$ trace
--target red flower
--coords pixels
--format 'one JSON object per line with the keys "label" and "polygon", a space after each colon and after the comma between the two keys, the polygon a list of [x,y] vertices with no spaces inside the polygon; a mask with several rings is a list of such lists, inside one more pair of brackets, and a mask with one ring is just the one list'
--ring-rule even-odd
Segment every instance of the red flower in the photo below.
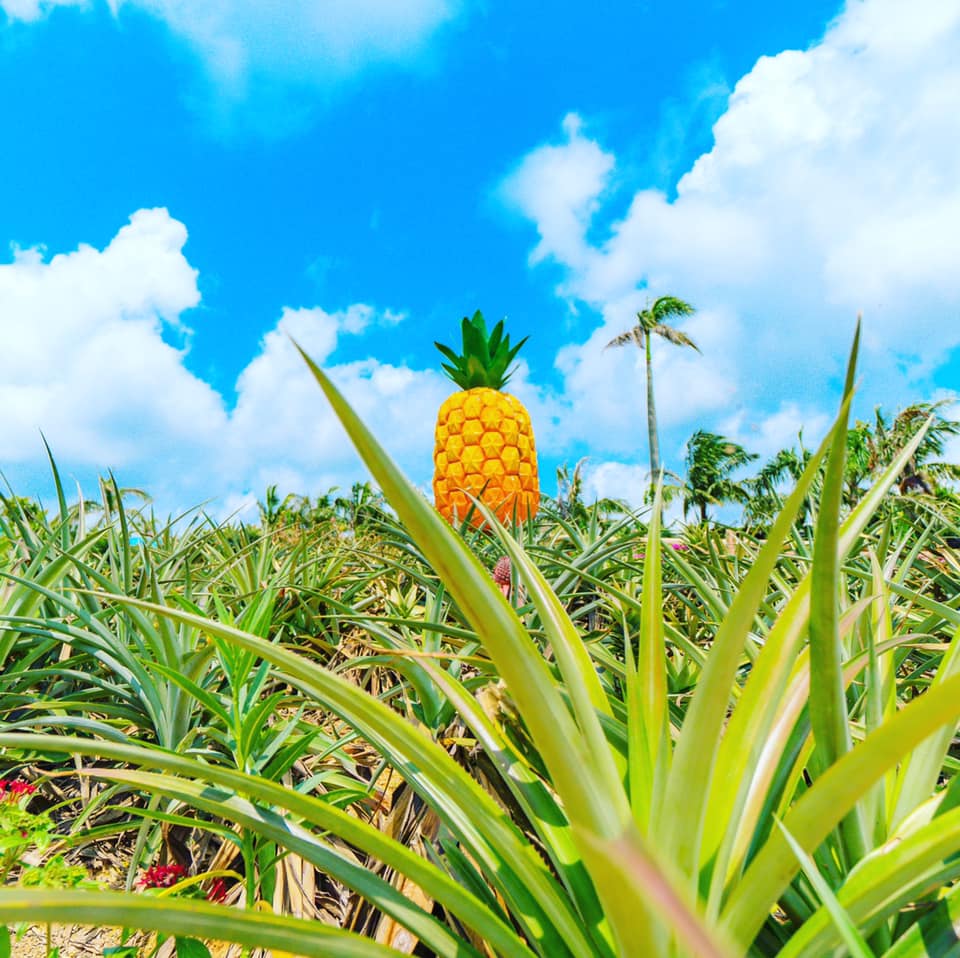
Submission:
{"label": "red flower", "polygon": [[6,780],[0,780],[0,801],[13,801],[25,795],[31,795],[35,793],[37,789],[37,785],[21,780]]}
{"label": "red flower", "polygon": [[209,890],[206,897],[209,902],[220,903],[224,901],[227,895],[228,888],[226,881],[222,878],[218,877],[213,879]]}
{"label": "red flower", "polygon": [[182,865],[175,864],[153,866],[145,870],[137,883],[138,887],[151,888],[169,888],[187,875],[186,869]]}

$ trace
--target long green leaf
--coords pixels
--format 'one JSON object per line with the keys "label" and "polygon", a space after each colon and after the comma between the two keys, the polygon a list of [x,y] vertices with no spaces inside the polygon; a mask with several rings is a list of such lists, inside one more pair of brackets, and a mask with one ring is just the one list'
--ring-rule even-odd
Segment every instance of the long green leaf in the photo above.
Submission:
{"label": "long green leaf", "polygon": [[[783,706],[783,696],[808,621],[812,575],[808,571],[798,584],[766,637],[764,645],[752,669],[722,741],[708,805],[701,862],[713,863],[707,914],[716,914],[723,900],[732,850],[742,827],[742,813],[759,765],[764,758],[771,728]],[[846,556],[857,542],[874,513],[922,440],[922,430],[904,448],[863,497],[841,526],[839,542],[840,555]]]}
{"label": "long green leaf", "polygon": [[777,824],[791,849],[801,866],[804,873],[823,903],[823,909],[830,917],[840,937],[853,958],[875,958],[873,953],[858,931],[856,926],[822,875],[813,860],[800,846],[778,819]]}
{"label": "long green leaf", "polygon": [[602,833],[616,832],[622,823],[610,818],[610,802],[616,798],[606,794],[602,783],[593,782],[583,773],[594,766],[594,759],[559,692],[537,646],[487,572],[439,514],[425,502],[419,492],[410,484],[325,374],[300,350],[304,359],[367,466],[409,532],[446,585],[490,654],[527,724],[572,820],[578,820]]}
{"label": "long green leaf", "polygon": [[[798,801],[784,820],[784,824],[806,853],[812,853],[874,783],[921,742],[942,727],[960,718],[960,676],[954,676],[916,699],[829,768]],[[723,924],[744,947],[749,946],[770,910],[799,869],[782,835],[773,832],[732,892],[721,916]]]}
{"label": "long green leaf", "polygon": [[[865,726],[867,733],[872,732],[896,712],[896,665],[893,655],[881,655],[877,647],[887,642],[893,634],[891,610],[891,594],[884,581],[883,571],[875,551],[869,554],[872,578],[865,586],[873,600],[870,617],[863,623],[861,631],[865,633],[868,659],[865,680]],[[888,834],[887,812],[895,778],[894,773],[889,773],[865,797],[861,805],[872,848],[881,844]]]}
{"label": "long green leaf", "polygon": [[476,699],[458,682],[443,670],[427,665],[426,670],[456,708],[460,716],[495,764],[541,839],[546,853],[576,901],[588,927],[594,926],[601,928],[605,923],[603,913],[596,896],[596,891],[584,867],[583,860],[574,843],[569,824],[553,793],[549,790],[497,726],[489,719]]}
{"label": "long green leaf", "polygon": [[[160,774],[118,769],[90,771],[97,776],[111,781],[127,783],[186,803],[201,811],[222,816],[273,841],[314,865],[323,873],[336,875],[340,881],[359,892],[365,899],[410,931],[440,958],[479,958],[479,953],[470,945],[456,938],[448,929],[387,881],[349,856],[312,835],[304,829],[266,809],[259,808],[230,792],[193,781]],[[511,946],[519,953],[531,953],[515,938]]]}
{"label": "long green leaf", "polygon": [[736,952],[721,930],[709,927],[683,893],[680,877],[671,877],[671,871],[661,857],[654,854],[652,846],[644,841],[635,824],[631,823],[623,836],[613,841],[580,835],[584,843],[593,847],[594,859],[606,872],[604,879],[610,886],[623,888],[626,893],[608,903],[617,913],[615,917],[618,926],[629,928],[628,937],[621,939],[621,956],[652,956],[647,935],[642,928],[630,919],[634,905],[628,889],[637,884],[644,889],[663,936],[658,943],[663,954],[671,953],[665,946],[674,937],[689,955],[699,958],[733,958]]}
{"label": "long green leaf", "polygon": [[622,793],[622,777],[625,771],[625,763],[616,763],[603,733],[598,714],[612,715],[612,710],[581,636],[543,574],[533,563],[516,540],[496,520],[491,510],[478,503],[480,509],[489,522],[493,524],[522,580],[539,615],[546,637],[549,641],[558,664],[566,692],[570,697],[576,719],[594,761],[594,772],[598,777],[597,784],[609,789],[612,809],[617,795]]}
{"label": "long green leaf", "polygon": [[884,954],[882,958],[960,958],[960,936],[957,931],[960,926],[960,885],[956,885],[942,898]]}
{"label": "long green leaf", "polygon": [[[814,766],[818,773],[826,770],[852,747],[842,673],[844,653],[839,634],[840,551],[839,546],[840,513],[843,497],[847,415],[845,406],[833,435],[820,497],[813,554],[809,635],[811,681],[810,686],[810,716],[815,745]],[[841,824],[841,841],[848,867],[864,856],[867,846],[865,827],[858,807]],[[858,322],[847,372],[844,394],[847,399],[851,396],[861,327]]]}
{"label": "long green leaf", "polygon": [[[956,731],[951,728],[945,728],[914,750],[897,774],[889,826],[894,830],[923,801],[933,792],[943,767],[943,763],[950,750]],[[960,627],[954,633],[949,649],[942,659],[932,684],[937,686],[960,670]]]}
{"label": "long green leaf", "polygon": [[[203,763],[195,759],[158,749],[60,736],[0,733],[0,748],[95,756],[134,766],[159,769],[200,782],[206,781],[235,793],[283,810],[319,828],[334,834],[409,878],[466,924],[474,928],[503,953],[524,953],[513,931],[498,921],[471,895],[420,856],[371,825],[326,801],[285,787],[261,777]],[[333,868],[337,864],[335,859],[329,866],[334,877],[347,883],[349,875]]]}
{"label": "long green leaf", "polygon": [[[301,349],[303,357],[371,473],[409,531],[440,576],[481,639],[507,685],[539,751],[573,827],[604,838],[615,838],[624,830],[629,811],[625,795],[608,789],[605,775],[592,776],[598,761],[573,719],[538,649],[509,604],[477,561],[435,510],[429,507],[411,484],[407,481],[327,377]],[[593,876],[601,902],[633,894],[633,921],[648,908],[641,887],[615,887]],[[619,942],[632,936],[631,929],[614,923],[614,934]],[[589,850],[583,852],[589,868]]]}
{"label": "long green leaf", "polygon": [[34,924],[59,923],[156,931],[171,936],[180,936],[235,943],[251,948],[279,951],[310,958],[395,958],[396,952],[371,940],[321,922],[283,917],[261,912],[222,907],[197,900],[166,898],[161,906],[155,897],[104,891],[38,890],[15,887],[0,889],[0,926],[21,921],[26,915]]}
{"label": "long green leaf", "polygon": [[644,564],[640,626],[636,650],[629,640],[629,631],[623,630],[627,640],[625,651],[626,661],[627,731],[629,766],[629,789],[634,821],[643,834],[658,824],[656,819],[662,808],[660,797],[665,787],[671,758],[671,741],[667,703],[666,660],[662,606],[662,561],[660,536],[662,513],[662,476],[656,486],[647,534],[647,545]]}
{"label": "long green leaf", "polygon": [[[720,745],[720,736],[715,733],[722,727],[733,698],[732,689],[752,623],[764,596],[770,576],[779,558],[781,546],[787,535],[817,473],[831,437],[831,433],[812,457],[768,535],[767,540],[746,576],[718,630],[705,666],[700,675],[678,739],[663,806],[668,813],[663,817],[661,831],[664,852],[691,881],[693,889],[698,885],[699,855],[708,808],[710,782]],[[682,807],[683,816],[669,812]]]}
{"label": "long green leaf", "polygon": [[[870,928],[960,873],[960,863],[954,858],[960,846],[960,809],[953,809],[911,834],[896,839],[867,858],[848,878],[837,892],[837,900],[859,927]],[[819,909],[798,930],[783,949],[779,958],[819,958],[841,944],[837,932],[824,909]],[[944,874],[942,863],[952,859],[948,872]]]}

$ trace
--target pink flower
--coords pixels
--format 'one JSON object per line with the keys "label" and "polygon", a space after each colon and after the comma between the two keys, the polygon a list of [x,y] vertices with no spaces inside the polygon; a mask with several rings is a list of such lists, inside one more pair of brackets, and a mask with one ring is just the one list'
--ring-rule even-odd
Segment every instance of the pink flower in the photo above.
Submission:
{"label": "pink flower", "polygon": [[689,551],[689,546],[683,543],[671,543],[671,548],[677,551]]}

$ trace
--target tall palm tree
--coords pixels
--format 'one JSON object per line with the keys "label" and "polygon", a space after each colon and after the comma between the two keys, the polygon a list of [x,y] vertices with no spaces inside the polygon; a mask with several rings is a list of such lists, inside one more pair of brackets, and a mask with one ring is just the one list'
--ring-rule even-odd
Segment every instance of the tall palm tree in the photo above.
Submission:
{"label": "tall palm tree", "polygon": [[702,430],[697,430],[688,442],[686,459],[687,479],[683,491],[683,507],[685,516],[691,507],[698,509],[701,523],[707,524],[707,506],[735,502],[744,504],[750,500],[750,493],[745,483],[733,480],[732,475],[737,469],[758,458],[756,454],[747,452],[743,447],[720,435]]}
{"label": "tall palm tree", "polygon": [[687,335],[670,325],[670,320],[690,315],[696,311],[693,306],[674,296],[661,296],[645,309],[637,313],[637,323],[629,330],[615,337],[605,348],[616,347],[632,344],[644,350],[645,356],[647,417],[650,463],[651,487],[655,488],[660,478],[661,471],[652,368],[651,336],[657,335],[675,345],[688,346],[699,352],[699,348]]}

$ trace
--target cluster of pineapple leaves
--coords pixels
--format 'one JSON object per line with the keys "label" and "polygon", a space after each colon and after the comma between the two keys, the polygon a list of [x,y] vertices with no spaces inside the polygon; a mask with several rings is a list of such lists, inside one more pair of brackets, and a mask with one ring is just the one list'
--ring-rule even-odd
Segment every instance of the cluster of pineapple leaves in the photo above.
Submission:
{"label": "cluster of pineapple leaves", "polygon": [[509,334],[503,336],[504,320],[500,320],[489,334],[482,314],[478,309],[471,318],[464,317],[461,324],[462,348],[459,354],[449,347],[435,341],[435,347],[450,361],[441,365],[453,382],[463,390],[479,387],[486,387],[498,390],[502,389],[512,376],[513,370],[508,368],[527,340],[527,336],[511,348]]}
{"label": "cluster of pineapple leaves", "polygon": [[[4,767],[60,794],[55,813],[4,805],[3,831],[17,847],[0,894],[0,925],[20,921],[26,900],[38,919],[148,928],[184,942],[215,938],[302,955],[380,955],[415,939],[421,952],[445,956],[797,955],[868,954],[905,958],[942,954],[960,904],[960,757],[952,740],[960,707],[960,560],[951,545],[960,535],[960,511],[951,497],[900,487],[902,476],[920,471],[931,424],[913,417],[902,445],[874,436],[871,456],[860,457],[842,418],[821,448],[802,457],[791,489],[772,480],[762,490],[773,506],[741,527],[707,521],[662,530],[657,502],[635,513],[618,502],[584,503],[576,473],[533,523],[512,531],[450,530],[393,472],[368,433],[338,405],[387,499],[365,487],[315,500],[269,493],[257,521],[220,523],[199,512],[172,522],[157,519],[141,496],[105,479],[99,499],[68,503],[61,488],[52,511],[10,495],[0,502],[0,749]],[[106,848],[124,866],[111,891],[86,891],[77,864],[91,848]],[[159,908],[144,909],[141,879],[149,867],[182,867],[184,885]],[[493,585],[489,570],[506,551],[515,570],[508,599]],[[30,840],[42,864],[21,862],[20,840]],[[514,356],[497,327],[491,354]],[[489,339],[476,315],[463,334]]]}

